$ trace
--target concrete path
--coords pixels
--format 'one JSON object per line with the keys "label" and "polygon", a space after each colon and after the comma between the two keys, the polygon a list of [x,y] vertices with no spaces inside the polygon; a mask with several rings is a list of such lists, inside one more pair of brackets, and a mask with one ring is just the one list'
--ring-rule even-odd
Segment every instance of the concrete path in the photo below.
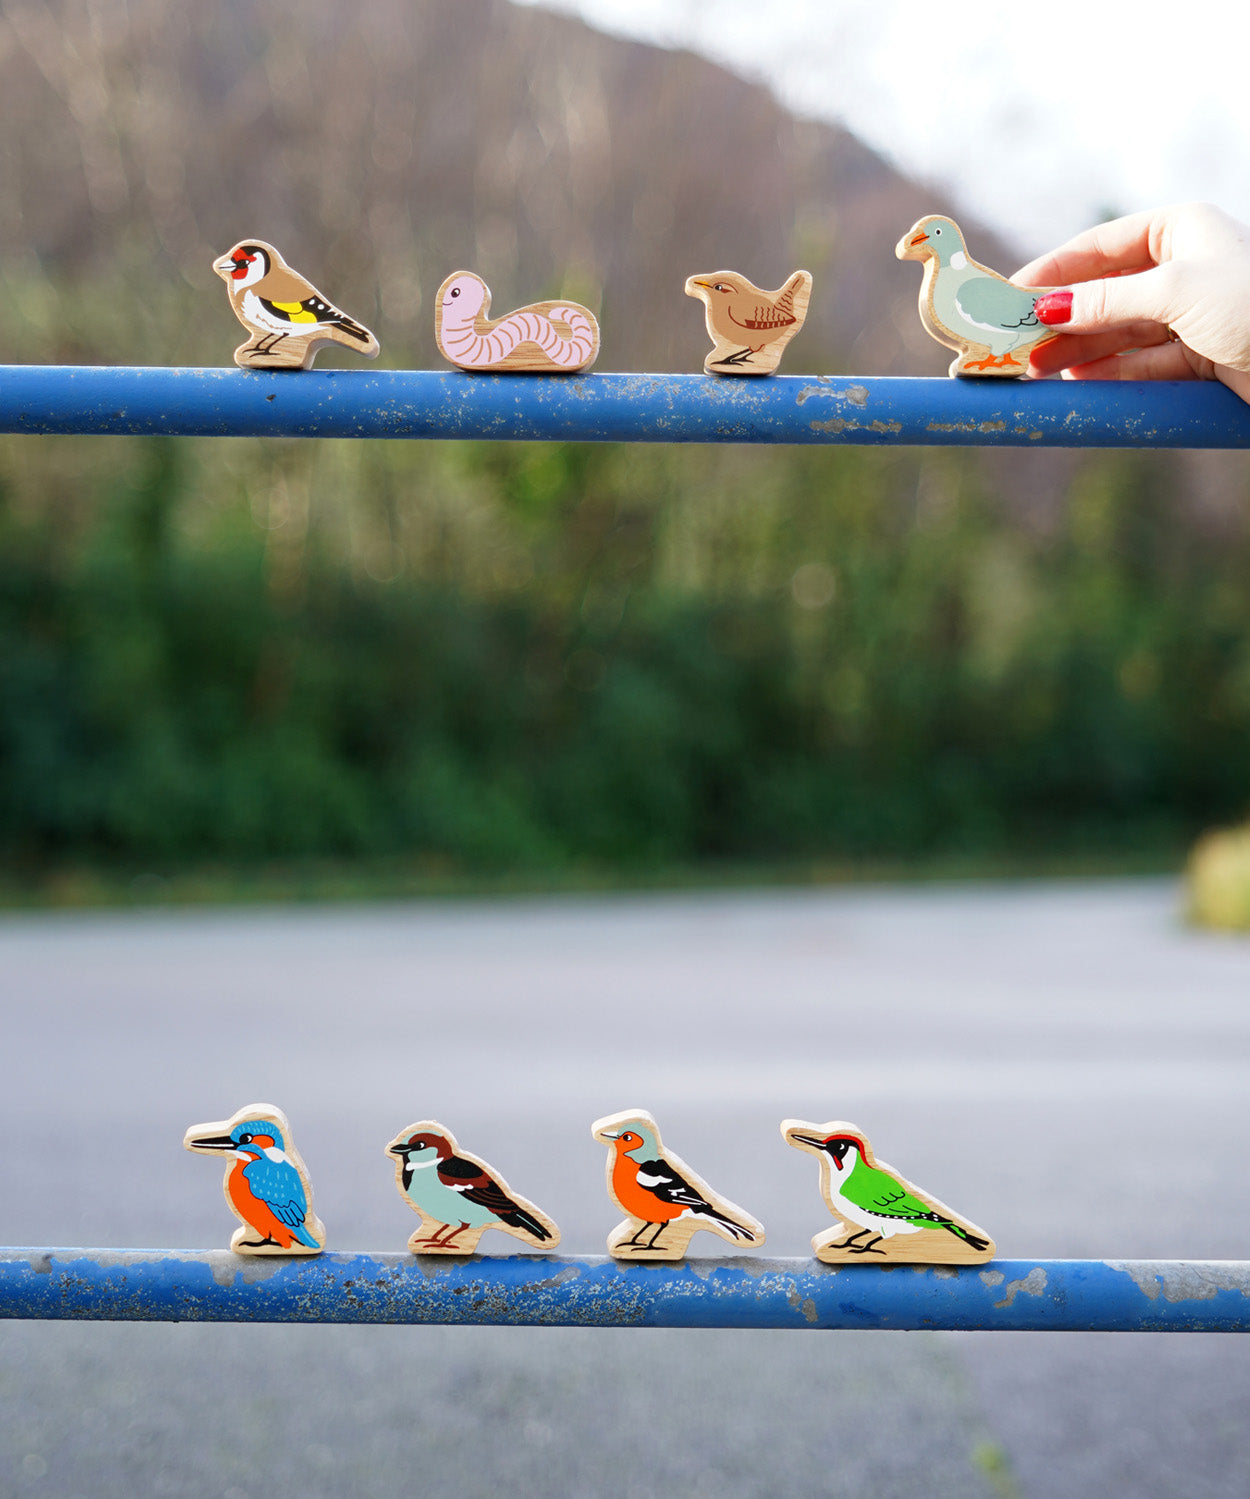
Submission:
{"label": "concrete path", "polygon": [[[1171,884],[1135,882],[581,899],[225,912],[0,918],[0,1209],[8,1244],[224,1246],[232,1229],[216,1164],[180,1150],[184,1127],[262,1098],[282,1104],[294,1122],[333,1248],[401,1248],[414,1220],[394,1191],[383,1145],[408,1120],[438,1116],[559,1221],[570,1253],[599,1252],[616,1217],[603,1192],[603,1155],[587,1130],[595,1115],[641,1104],[657,1114],[670,1145],[767,1224],[769,1253],[802,1255],[827,1220],[811,1161],[779,1141],[782,1115],[858,1120],[884,1156],[994,1233],[1004,1255],[1250,1258],[1246,1101],[1250,1091],[1250,943],[1182,931]],[[1250,1492],[1250,1339],[1189,1336],[836,1334],[72,1325],[0,1324],[0,1492],[102,1498],[140,1493],[251,1499],[295,1489],[303,1496],[532,1493],[605,1496],[1050,1495],[1237,1496]],[[510,1240],[488,1234],[482,1249],[508,1252]]]}

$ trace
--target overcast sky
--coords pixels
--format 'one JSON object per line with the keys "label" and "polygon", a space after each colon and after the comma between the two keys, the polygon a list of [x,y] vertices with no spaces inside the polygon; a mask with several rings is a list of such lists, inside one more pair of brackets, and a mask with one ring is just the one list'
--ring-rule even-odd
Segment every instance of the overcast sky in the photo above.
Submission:
{"label": "overcast sky", "polygon": [[701,52],[744,76],[765,82],[796,113],[842,123],[912,176],[938,185],[1032,256],[1107,214],[1190,198],[1208,198],[1250,221],[1250,110],[1247,106],[1246,21],[1239,7],[1216,1],[1051,0],[1046,7],[923,4],[917,0],[606,0],[519,0],[578,14],[604,30]]}

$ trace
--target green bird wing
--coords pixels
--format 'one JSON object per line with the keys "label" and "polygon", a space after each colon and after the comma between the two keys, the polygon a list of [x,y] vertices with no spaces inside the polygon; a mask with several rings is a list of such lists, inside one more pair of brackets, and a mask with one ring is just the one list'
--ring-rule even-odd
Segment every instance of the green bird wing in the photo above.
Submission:
{"label": "green bird wing", "polygon": [[903,1186],[899,1181],[888,1173],[860,1161],[842,1189],[842,1194],[856,1206],[881,1216],[910,1221],[920,1219],[931,1221],[934,1215],[929,1205]]}
{"label": "green bird wing", "polygon": [[996,332],[1041,326],[1034,310],[1035,299],[1041,294],[1035,290],[1018,287],[1007,281],[986,275],[978,275],[970,278],[958,287],[955,294],[956,305],[964,318],[971,323]]}

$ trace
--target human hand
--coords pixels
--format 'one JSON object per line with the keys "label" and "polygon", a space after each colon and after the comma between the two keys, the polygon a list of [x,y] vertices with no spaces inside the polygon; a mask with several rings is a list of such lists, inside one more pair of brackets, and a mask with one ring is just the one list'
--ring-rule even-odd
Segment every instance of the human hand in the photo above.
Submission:
{"label": "human hand", "polygon": [[1060,335],[1034,350],[1030,373],[1043,376],[1059,372],[1071,379],[1218,379],[1250,402],[1250,229],[1209,204],[1185,204],[1123,217],[1080,234],[1056,250],[1027,264],[1011,279],[1021,285],[1063,288],[1038,299],[1037,314]]}

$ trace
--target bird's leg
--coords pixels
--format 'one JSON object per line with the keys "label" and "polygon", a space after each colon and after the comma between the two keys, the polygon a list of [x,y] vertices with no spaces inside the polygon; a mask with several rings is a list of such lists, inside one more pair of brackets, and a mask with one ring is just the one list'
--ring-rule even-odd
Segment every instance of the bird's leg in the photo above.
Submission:
{"label": "bird's leg", "polygon": [[878,1234],[864,1244],[856,1245],[851,1245],[850,1241],[845,1241],[838,1247],[846,1249],[851,1253],[860,1254],[872,1252],[885,1255],[886,1251],[874,1247],[881,1242],[882,1235]]}
{"label": "bird's leg", "polygon": [[449,1247],[453,1241],[469,1227],[467,1222],[463,1221],[444,1236],[440,1247]]}
{"label": "bird's leg", "polygon": [[866,1228],[862,1228],[840,1242],[839,1247],[844,1248],[854,1244],[856,1240],[860,1238],[870,1231]]}
{"label": "bird's leg", "polygon": [[267,354],[273,350],[279,342],[285,339],[289,336],[286,331],[270,332],[252,351],[252,355],[262,355]]}
{"label": "bird's leg", "polygon": [[656,1242],[665,1225],[662,1223],[657,1225],[655,1232],[646,1246],[639,1246],[644,1247],[648,1250],[654,1250],[656,1247]]}
{"label": "bird's leg", "polygon": [[448,1224],[440,1224],[434,1232],[417,1241],[422,1244],[432,1247],[439,1247],[443,1244],[459,1230]]}
{"label": "bird's leg", "polygon": [[636,1247],[640,1248],[645,1247],[637,1243],[640,1237],[651,1224],[650,1222],[645,1222],[640,1224],[639,1228],[631,1238],[622,1242],[622,1247]]}
{"label": "bird's leg", "polygon": [[745,347],[722,359],[713,360],[713,364],[720,365],[732,366],[749,362],[756,351],[749,347]]}

